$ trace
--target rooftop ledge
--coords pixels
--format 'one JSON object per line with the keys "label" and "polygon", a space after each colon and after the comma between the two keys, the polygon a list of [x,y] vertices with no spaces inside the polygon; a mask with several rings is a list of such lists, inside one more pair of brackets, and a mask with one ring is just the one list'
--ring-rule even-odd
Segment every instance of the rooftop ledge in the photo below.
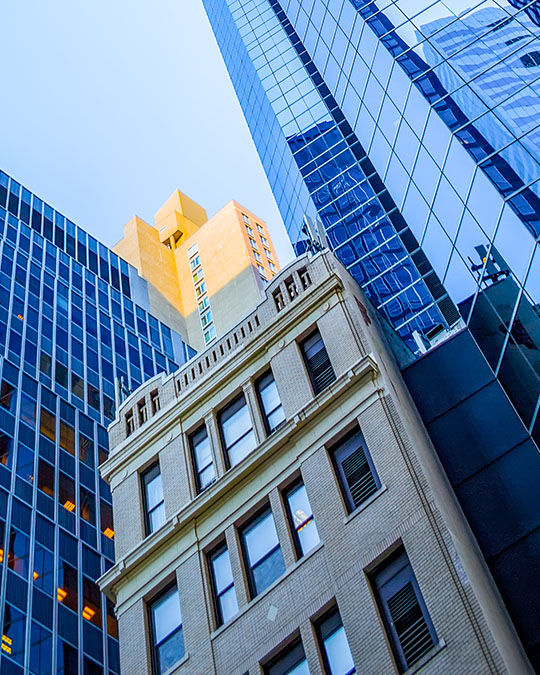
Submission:
{"label": "rooftop ledge", "polygon": [[315,397],[236,466],[230,469],[209,488],[194,498],[169,518],[160,529],[148,536],[135,548],[130,551],[102,576],[98,580],[101,590],[116,601],[115,587],[128,575],[132,575],[141,564],[147,563],[149,557],[186,526],[214,507],[226,497],[227,493],[233,490],[255,470],[271,459],[277,450],[290,441],[291,437],[316,420],[320,412],[327,409],[333,403],[337,403],[343,394],[349,395],[351,386],[357,387],[371,382],[372,386],[362,401],[364,405],[380,393],[375,383],[380,371],[377,362],[371,353],[362,358],[321,393]]}

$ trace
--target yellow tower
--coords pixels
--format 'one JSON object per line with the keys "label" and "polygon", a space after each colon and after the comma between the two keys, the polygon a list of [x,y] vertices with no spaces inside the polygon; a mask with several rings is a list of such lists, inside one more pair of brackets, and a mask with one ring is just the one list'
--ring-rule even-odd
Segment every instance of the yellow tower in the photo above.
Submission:
{"label": "yellow tower", "polygon": [[157,213],[154,227],[137,217],[132,218],[124,227],[124,236],[112,250],[134,266],[149,283],[150,304],[152,312],[181,332],[189,344],[199,350],[227,331],[244,316],[246,312],[260,300],[264,286],[280,269],[275,250],[265,222],[233,200],[209,219],[203,208],[177,189]]}

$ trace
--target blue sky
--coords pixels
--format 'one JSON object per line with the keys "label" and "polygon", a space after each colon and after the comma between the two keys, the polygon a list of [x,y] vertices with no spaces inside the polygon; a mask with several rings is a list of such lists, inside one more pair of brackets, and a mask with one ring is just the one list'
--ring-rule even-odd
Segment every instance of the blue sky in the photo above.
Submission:
{"label": "blue sky", "polygon": [[123,225],[134,213],[152,223],[156,211],[177,186],[205,207],[211,215],[233,197],[268,222],[282,263],[292,256],[281,220],[200,1],[196,0],[94,0],[90,3],[71,0],[20,0],[2,3],[0,11],[2,78],[2,130],[0,134],[0,167],[100,240],[111,246],[121,237]]}

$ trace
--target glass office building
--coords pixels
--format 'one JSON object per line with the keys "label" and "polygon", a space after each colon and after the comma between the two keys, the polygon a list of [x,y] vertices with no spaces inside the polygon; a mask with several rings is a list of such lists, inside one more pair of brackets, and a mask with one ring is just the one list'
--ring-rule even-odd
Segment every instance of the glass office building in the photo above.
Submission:
{"label": "glass office building", "polygon": [[537,0],[457,0],[436,2],[400,0],[203,0],[276,200],[293,243],[302,244],[304,215],[322,222],[330,246],[405,340],[412,345],[415,332],[429,337],[440,328],[466,322],[532,436],[540,442],[540,244],[540,13]]}
{"label": "glass office building", "polygon": [[96,579],[112,565],[114,532],[110,491],[96,470],[108,453],[106,426],[113,420],[115,404],[115,378],[121,378],[125,387],[132,390],[159,371],[172,372],[193,353],[174,332],[148,313],[148,285],[127,263],[5,174],[0,172],[0,616],[2,631],[0,670],[1,675],[37,674],[118,673],[118,636],[112,605],[98,590]]}

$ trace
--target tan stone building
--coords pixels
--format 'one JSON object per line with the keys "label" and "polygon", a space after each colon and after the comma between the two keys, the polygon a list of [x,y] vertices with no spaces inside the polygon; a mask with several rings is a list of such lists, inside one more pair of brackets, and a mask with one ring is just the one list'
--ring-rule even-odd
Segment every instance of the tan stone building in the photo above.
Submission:
{"label": "tan stone building", "polygon": [[155,216],[155,227],[135,216],[124,226],[124,237],[112,248],[116,253],[134,266],[149,283],[149,300],[153,313],[184,336],[187,342],[198,351],[228,330],[244,315],[245,309],[253,306],[260,300],[264,286],[280,269],[275,250],[265,222],[233,200],[209,220],[204,209],[177,189]]}
{"label": "tan stone building", "polygon": [[116,564],[100,580],[101,587],[116,602],[120,634],[121,667],[125,674],[168,673],[251,675],[386,673],[527,673],[529,666],[494,585],[387,348],[376,316],[353,280],[330,252],[298,258],[266,286],[264,299],[237,326],[170,377],[157,376],[126,399],[110,429],[111,453],[101,470],[112,489],[116,529]]}

